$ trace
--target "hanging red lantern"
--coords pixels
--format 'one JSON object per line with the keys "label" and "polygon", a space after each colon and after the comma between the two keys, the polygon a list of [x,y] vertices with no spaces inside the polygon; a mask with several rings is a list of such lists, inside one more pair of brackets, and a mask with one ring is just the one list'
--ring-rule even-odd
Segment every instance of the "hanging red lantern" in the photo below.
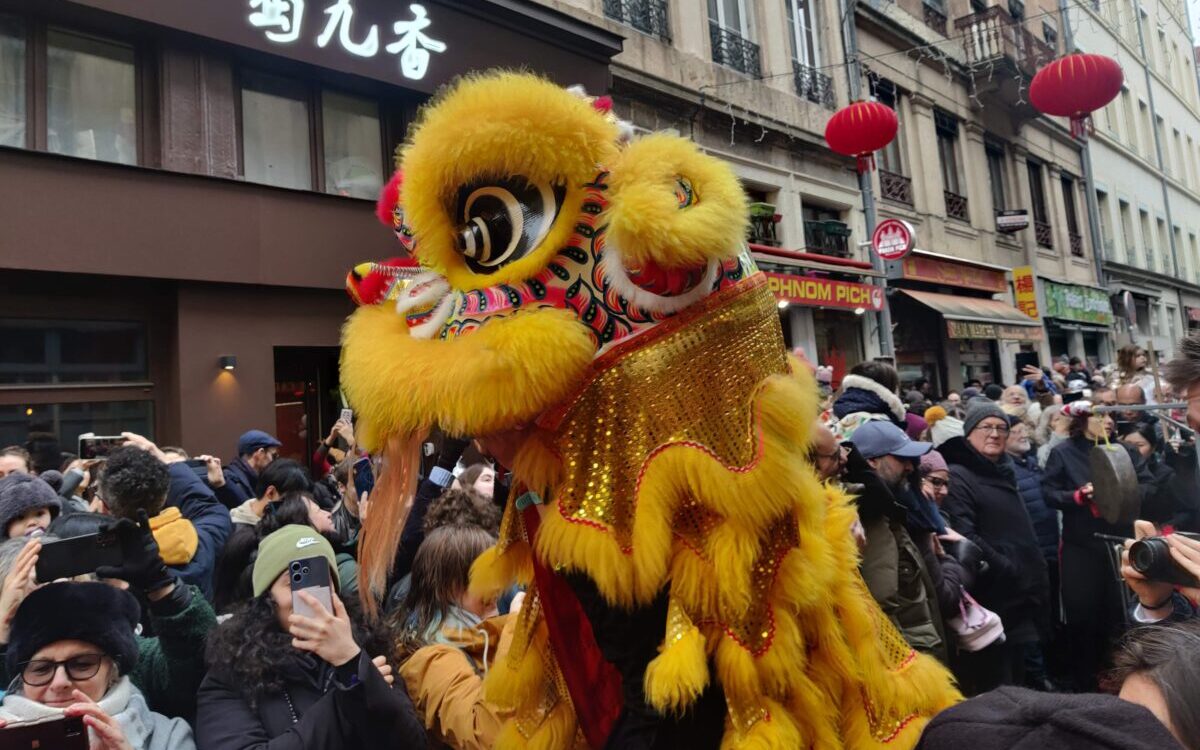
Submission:
{"label": "hanging red lantern", "polygon": [[879,102],[856,101],[836,112],[830,119],[825,130],[825,138],[831,150],[840,154],[856,157],[859,174],[875,168],[873,152],[883,148],[895,138],[898,128],[898,119],[894,110]]}
{"label": "hanging red lantern", "polygon": [[1092,131],[1091,112],[1104,107],[1119,94],[1123,81],[1123,72],[1119,63],[1111,57],[1086,53],[1075,53],[1051,62],[1038,71],[1030,85],[1029,96],[1031,104],[1042,113],[1070,118],[1070,128],[1073,136],[1085,140],[1088,133]]}

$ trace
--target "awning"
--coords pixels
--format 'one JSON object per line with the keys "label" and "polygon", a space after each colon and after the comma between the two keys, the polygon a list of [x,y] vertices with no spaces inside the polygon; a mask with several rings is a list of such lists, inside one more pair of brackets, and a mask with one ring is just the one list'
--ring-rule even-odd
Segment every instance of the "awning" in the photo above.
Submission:
{"label": "awning", "polygon": [[1041,327],[1041,323],[1032,319],[1021,311],[1005,302],[990,299],[965,297],[936,293],[903,289],[897,291],[934,310],[948,319],[975,322]]}
{"label": "awning", "polygon": [[902,289],[897,291],[942,315],[946,322],[947,337],[951,339],[978,339],[1032,341],[1042,340],[1044,333],[1041,323],[1033,320],[1016,308],[1004,302],[985,298],[976,298]]}

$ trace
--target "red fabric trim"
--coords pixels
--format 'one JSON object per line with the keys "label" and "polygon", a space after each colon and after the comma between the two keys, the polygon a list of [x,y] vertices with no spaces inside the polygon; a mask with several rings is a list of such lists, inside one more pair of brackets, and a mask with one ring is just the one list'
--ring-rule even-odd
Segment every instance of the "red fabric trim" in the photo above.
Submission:
{"label": "red fabric trim", "polygon": [[[543,565],[535,554],[533,562],[535,581],[548,628],[549,642],[562,673],[572,700],[578,723],[591,747],[604,747],[623,706],[621,676],[613,665],[604,659],[597,644],[589,621],[573,591],[565,580]],[[532,544],[541,520],[537,506],[531,505],[523,511],[523,519]]]}

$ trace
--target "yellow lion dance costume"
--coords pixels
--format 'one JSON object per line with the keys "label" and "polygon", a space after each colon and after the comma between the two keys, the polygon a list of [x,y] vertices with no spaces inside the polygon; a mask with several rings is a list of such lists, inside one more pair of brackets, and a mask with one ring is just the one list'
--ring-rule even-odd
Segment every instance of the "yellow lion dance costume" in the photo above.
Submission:
{"label": "yellow lion dance costume", "polygon": [[588,647],[613,639],[600,623],[593,641],[563,578],[583,575],[611,612],[644,612],[657,603],[655,653],[638,675],[646,704],[669,723],[714,687],[724,701],[723,736],[705,740],[720,748],[910,748],[930,716],[959,699],[947,672],[932,659],[914,653],[878,609],[857,572],[850,500],[819,483],[804,457],[817,411],[815,384],[806,368],[786,355],[773,297],[744,247],[747,211],[739,181],[726,166],[676,135],[654,134],[625,142],[604,100],[591,100],[533,76],[498,72],[464,80],[427,106],[402,155],[402,214],[423,269],[392,301],[358,309],[345,328],[342,381],[369,449],[386,451],[390,461],[362,541],[363,589],[381,592],[406,513],[417,444],[434,422],[452,434],[480,436],[526,427],[513,467],[513,489],[498,541],[472,568],[472,589],[491,596],[517,581],[530,588],[509,654],[485,678],[487,699],[511,713],[497,747],[546,749],[604,745],[615,719],[596,708],[622,679],[603,659],[587,661]]}

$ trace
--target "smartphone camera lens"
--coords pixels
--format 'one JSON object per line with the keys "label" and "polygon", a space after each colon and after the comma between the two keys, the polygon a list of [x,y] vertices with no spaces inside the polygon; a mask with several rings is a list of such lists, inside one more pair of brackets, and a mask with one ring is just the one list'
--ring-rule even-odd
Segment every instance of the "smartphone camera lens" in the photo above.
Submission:
{"label": "smartphone camera lens", "polygon": [[303,575],[308,575],[309,573],[309,569],[308,567],[304,567],[301,571]]}
{"label": "smartphone camera lens", "polygon": [[302,565],[298,562],[292,562],[290,567],[293,572],[299,571]]}
{"label": "smartphone camera lens", "polygon": [[303,576],[302,575],[298,573],[294,573],[292,577],[292,580],[297,583],[299,583],[303,580]]}

